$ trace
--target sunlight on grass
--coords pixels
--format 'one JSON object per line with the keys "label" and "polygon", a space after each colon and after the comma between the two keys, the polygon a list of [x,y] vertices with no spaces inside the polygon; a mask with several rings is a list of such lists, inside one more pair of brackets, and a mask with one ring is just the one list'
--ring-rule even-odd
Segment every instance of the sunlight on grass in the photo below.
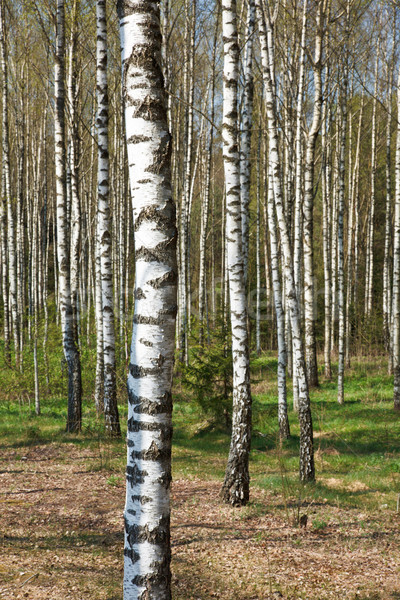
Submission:
{"label": "sunlight on grass", "polygon": [[[279,441],[277,415],[276,357],[269,353],[252,359],[253,403],[253,434],[251,460],[252,485],[285,497],[287,502],[298,502],[299,494],[306,494],[308,502],[324,502],[329,504],[376,508],[386,504],[394,509],[400,489],[400,416],[394,413],[392,406],[392,378],[386,374],[386,365],[384,360],[354,362],[347,374],[345,392],[346,404],[340,407],[336,401],[336,383],[320,378],[321,386],[311,392],[314,432],[314,443],[317,478],[315,485],[299,492],[298,473],[298,454],[299,428],[296,414],[290,411],[291,438],[283,443]],[[14,371],[9,370],[1,393],[0,412],[0,443],[4,446],[20,447],[55,442],[62,443],[66,442],[93,448],[97,457],[88,464],[88,470],[109,470],[123,475],[125,464],[125,448],[123,439],[118,442],[108,440],[102,422],[97,419],[92,398],[86,397],[83,404],[83,429],[80,435],[65,434],[66,402],[59,387],[56,395],[42,398],[42,414],[38,418],[34,413],[33,403],[28,401],[29,393],[5,395],[17,375]],[[203,414],[196,403],[182,397],[177,388],[174,407],[173,472],[175,478],[196,478],[208,480],[222,480],[229,448],[230,434],[223,416],[219,420]],[[120,411],[123,430],[127,412],[126,399],[121,385],[120,394],[121,400]],[[288,379],[288,399],[291,406],[291,383]]]}

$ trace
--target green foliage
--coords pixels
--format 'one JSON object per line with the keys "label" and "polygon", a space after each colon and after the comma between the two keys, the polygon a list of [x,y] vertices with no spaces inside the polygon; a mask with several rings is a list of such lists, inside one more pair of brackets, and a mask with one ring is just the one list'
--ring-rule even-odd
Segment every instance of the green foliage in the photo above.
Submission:
{"label": "green foliage", "polygon": [[200,344],[197,327],[192,326],[192,335],[189,365],[181,365],[181,378],[182,388],[186,399],[197,404],[204,414],[211,417],[215,423],[229,425],[232,411],[232,355],[230,349],[230,345],[224,324],[219,320],[214,328],[209,332],[203,345]]}
{"label": "green foliage", "polygon": [[312,522],[313,529],[317,531],[321,531],[327,528],[328,524],[327,522],[322,519],[314,519]]}

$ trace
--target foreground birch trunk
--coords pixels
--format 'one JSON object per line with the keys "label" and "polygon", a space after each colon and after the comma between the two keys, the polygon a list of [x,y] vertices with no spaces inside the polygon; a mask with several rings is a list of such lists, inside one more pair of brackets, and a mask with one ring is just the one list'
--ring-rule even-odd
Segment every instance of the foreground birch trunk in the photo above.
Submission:
{"label": "foreground birch trunk", "polygon": [[134,217],[135,260],[136,267],[135,306],[128,383],[129,408],[127,442],[127,483],[125,513],[125,543],[124,600],[167,600],[171,599],[170,584],[170,538],[171,418],[172,409],[171,388],[173,371],[177,281],[175,208],[172,198],[170,182],[170,136],[168,131],[166,106],[161,68],[161,39],[159,13],[159,3],[142,0],[120,0],[119,5],[120,29],[129,173]]}
{"label": "foreground birch trunk", "polygon": [[230,315],[231,319],[233,370],[233,406],[231,443],[222,491],[222,496],[225,501],[235,505],[245,505],[249,499],[249,459],[251,436],[251,407],[247,313],[242,243],[239,154],[238,149],[237,108],[238,68],[239,61],[236,16],[236,0],[223,0],[222,7],[224,54],[223,117],[223,150],[225,179],[227,266],[229,285]]}
{"label": "foreground birch trunk", "polygon": [[68,366],[68,406],[67,431],[76,431],[81,429],[81,394],[82,390],[80,356],[74,337],[74,318],[71,298],[70,275],[70,257],[69,248],[66,185],[65,127],[64,109],[65,105],[65,91],[64,82],[65,60],[64,56],[65,48],[65,13],[64,0],[57,0],[57,36],[55,66],[55,157],[56,179],[57,229],[57,253],[59,276],[59,298],[61,317],[64,355]]}
{"label": "foreground birch trunk", "polygon": [[276,212],[282,246],[284,273],[286,289],[287,305],[290,313],[293,341],[294,366],[297,377],[299,408],[300,440],[300,480],[304,482],[314,481],[315,475],[313,441],[313,429],[309,393],[302,341],[299,307],[297,298],[289,233],[283,203],[280,173],[280,159],[278,145],[278,133],[275,103],[273,63],[273,36],[272,23],[266,20],[261,0],[256,0],[257,17],[260,39],[263,76],[265,88],[265,104],[268,122],[270,171],[273,178],[275,208]]}

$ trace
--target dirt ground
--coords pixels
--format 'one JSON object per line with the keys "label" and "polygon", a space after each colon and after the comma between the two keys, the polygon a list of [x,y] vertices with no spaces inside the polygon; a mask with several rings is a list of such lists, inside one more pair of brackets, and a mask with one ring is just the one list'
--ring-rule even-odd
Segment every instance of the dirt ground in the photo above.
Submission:
{"label": "dirt ground", "polygon": [[[220,483],[195,480],[175,480],[172,489],[173,600],[265,600],[269,599],[340,600],[400,600],[400,515],[394,510],[385,509],[371,515],[321,504],[307,507],[307,526],[300,528],[291,523],[295,510],[287,506],[281,497],[253,489],[251,505],[237,510],[221,504],[218,497]],[[123,475],[93,469],[96,457],[94,451],[63,444],[3,449],[0,461],[0,600],[121,600],[124,486]]]}

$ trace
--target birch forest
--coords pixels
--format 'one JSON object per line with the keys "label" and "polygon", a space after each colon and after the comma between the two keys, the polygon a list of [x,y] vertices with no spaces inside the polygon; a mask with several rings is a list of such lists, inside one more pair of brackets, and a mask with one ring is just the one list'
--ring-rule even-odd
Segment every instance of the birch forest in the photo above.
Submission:
{"label": "birch forest", "polygon": [[[14,452],[28,461],[53,449],[75,456],[85,473],[89,454],[101,463],[93,475],[113,494],[116,543],[105,541],[105,561],[118,556],[112,582],[95,585],[96,571],[71,588],[58,585],[47,591],[39,556],[31,578],[0,580],[0,598],[32,598],[112,600],[308,599],[379,600],[398,598],[400,537],[391,554],[392,567],[381,557],[368,567],[378,541],[355,542],[366,580],[343,540],[335,537],[342,521],[351,539],[354,523],[373,523],[392,540],[391,522],[398,517],[400,493],[400,5],[391,0],[0,0],[1,201],[0,206],[0,374],[1,444],[10,474],[19,473]],[[180,531],[197,520],[200,528],[215,520],[215,529],[241,532],[223,550],[208,531],[210,558],[203,560],[206,545]],[[320,540],[321,564],[290,574],[291,565],[309,558],[314,538],[332,532],[337,577],[328,574],[325,542]],[[239,567],[253,576],[229,575],[228,560],[236,539],[250,545],[248,562]],[[40,495],[35,504],[3,519],[25,520],[42,511]],[[70,550],[90,542],[76,537],[80,524],[65,525]],[[92,497],[93,489],[74,486],[74,510]],[[13,536],[1,537],[9,557],[19,557]],[[3,490],[43,487],[24,477]],[[198,517],[180,512],[189,498],[202,509]],[[270,537],[274,527],[283,527],[286,547]],[[199,556],[197,563],[185,547],[193,543]],[[341,551],[353,570],[339,567]],[[94,533],[86,519],[82,536]]]}

